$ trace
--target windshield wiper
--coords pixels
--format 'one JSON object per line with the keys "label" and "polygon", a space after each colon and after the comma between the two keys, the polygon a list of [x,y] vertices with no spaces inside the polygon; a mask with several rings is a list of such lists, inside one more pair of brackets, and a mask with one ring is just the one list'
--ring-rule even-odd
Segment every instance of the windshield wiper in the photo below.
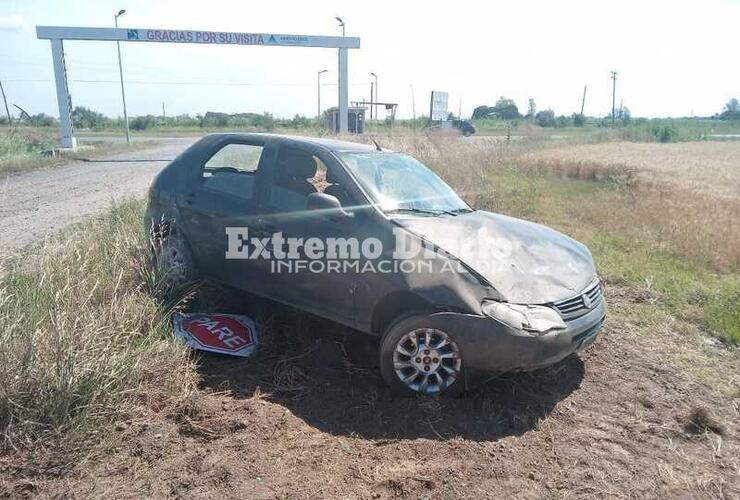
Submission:
{"label": "windshield wiper", "polygon": [[435,216],[439,216],[446,213],[450,214],[449,212],[437,210],[430,210],[415,208],[404,208],[400,207],[385,211],[387,214],[396,213],[411,213],[431,215]]}
{"label": "windshield wiper", "polygon": [[413,213],[433,215],[435,216],[446,215],[456,216],[462,213],[467,213],[473,210],[469,208],[462,208],[451,210],[434,210],[414,208],[404,208],[400,207],[386,211],[386,213]]}
{"label": "windshield wiper", "polygon": [[461,208],[453,209],[453,210],[446,212],[455,215],[459,215],[465,213],[470,213],[476,210],[473,209],[468,207],[463,207]]}

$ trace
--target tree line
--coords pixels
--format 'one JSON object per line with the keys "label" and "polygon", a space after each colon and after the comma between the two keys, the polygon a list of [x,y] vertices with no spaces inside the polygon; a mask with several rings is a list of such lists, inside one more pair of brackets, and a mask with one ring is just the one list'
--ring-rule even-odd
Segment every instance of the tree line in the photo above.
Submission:
{"label": "tree line", "polygon": [[[563,115],[556,116],[555,112],[550,109],[537,111],[534,99],[528,99],[527,113],[522,116],[514,100],[502,96],[496,102],[494,106],[481,105],[475,108],[472,115],[473,120],[496,119],[509,121],[522,120],[529,120],[542,127],[548,127],[583,126],[586,122],[586,118],[583,114],[575,113],[569,116]],[[737,98],[732,98],[725,105],[722,112],[715,114],[710,118],[722,120],[740,120],[740,105]],[[621,106],[614,113],[614,120],[626,125],[631,119],[631,112],[627,107]],[[600,124],[605,124],[611,120],[611,109],[606,117],[601,120]]]}

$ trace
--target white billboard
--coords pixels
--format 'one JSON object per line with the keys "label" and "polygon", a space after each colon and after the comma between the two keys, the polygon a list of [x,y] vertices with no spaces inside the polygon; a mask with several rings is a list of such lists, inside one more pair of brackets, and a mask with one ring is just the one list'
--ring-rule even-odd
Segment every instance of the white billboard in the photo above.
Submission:
{"label": "white billboard", "polygon": [[433,121],[445,121],[448,117],[448,93],[440,91],[432,91],[431,95],[430,114],[430,119]]}

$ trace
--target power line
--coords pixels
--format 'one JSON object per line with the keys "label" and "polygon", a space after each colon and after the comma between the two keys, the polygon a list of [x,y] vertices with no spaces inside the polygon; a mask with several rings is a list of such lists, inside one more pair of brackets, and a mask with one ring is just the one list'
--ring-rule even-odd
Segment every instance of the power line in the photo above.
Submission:
{"label": "power line", "polygon": [[[264,83],[246,82],[226,82],[204,81],[158,81],[136,80],[127,80],[126,84],[155,85],[184,85],[225,86],[263,86],[268,87],[273,86],[296,87],[305,87],[312,86],[315,84],[305,83],[271,82]],[[69,79],[70,82],[81,83],[89,83],[120,84],[118,80],[73,79],[72,79]],[[11,79],[4,81],[16,83],[54,83],[54,81],[49,79]],[[366,86],[368,83],[353,83],[352,86]],[[322,86],[336,86],[336,83],[322,83]]]}

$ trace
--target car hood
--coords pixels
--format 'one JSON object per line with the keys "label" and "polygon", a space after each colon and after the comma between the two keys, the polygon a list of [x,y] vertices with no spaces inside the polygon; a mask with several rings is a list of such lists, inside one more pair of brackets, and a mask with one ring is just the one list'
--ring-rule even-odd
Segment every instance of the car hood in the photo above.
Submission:
{"label": "car hood", "polygon": [[482,210],[456,216],[396,218],[395,222],[459,259],[483,277],[508,301],[513,303],[544,304],[573,296],[584,289],[595,278],[595,269],[591,255],[586,246],[565,235],[542,225]]}

